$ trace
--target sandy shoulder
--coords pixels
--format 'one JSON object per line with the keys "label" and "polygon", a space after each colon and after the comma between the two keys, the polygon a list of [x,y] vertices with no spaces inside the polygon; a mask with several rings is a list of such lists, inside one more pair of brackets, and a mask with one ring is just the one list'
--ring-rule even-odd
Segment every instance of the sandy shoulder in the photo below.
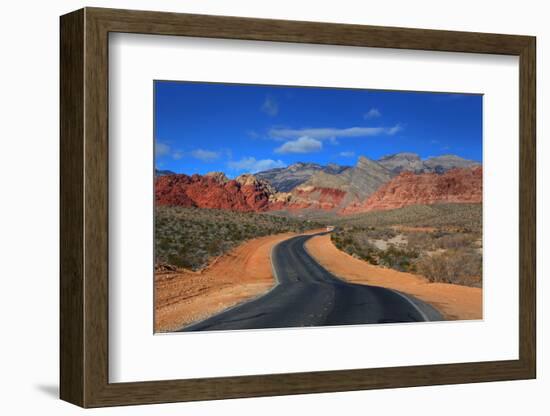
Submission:
{"label": "sandy shoulder", "polygon": [[482,289],[442,283],[431,283],[421,276],[372,265],[364,261],[355,258],[336,248],[330,240],[330,235],[323,235],[311,238],[305,245],[312,256],[329,271],[343,279],[353,283],[375,285],[394,289],[414,296],[430,304],[436,308],[449,320],[469,320],[482,318]]}
{"label": "sandy shoulder", "polygon": [[261,295],[271,289],[275,283],[271,267],[270,255],[272,247],[282,241],[297,235],[294,232],[263,237],[247,241],[225,255],[218,258],[207,267],[199,272],[184,270],[176,272],[159,272],[155,274],[155,332],[162,332],[175,330],[193,322],[207,318],[230,307]]}

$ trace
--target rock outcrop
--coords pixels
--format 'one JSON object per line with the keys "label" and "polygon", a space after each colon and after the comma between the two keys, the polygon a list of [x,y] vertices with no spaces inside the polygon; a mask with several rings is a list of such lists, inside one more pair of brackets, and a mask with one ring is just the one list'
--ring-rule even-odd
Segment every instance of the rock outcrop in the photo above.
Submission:
{"label": "rock outcrop", "polygon": [[[315,198],[322,194],[326,199],[329,195],[331,200],[335,205],[330,209],[342,208],[352,203],[363,201],[366,197],[374,192],[384,183],[390,180],[392,176],[390,171],[376,162],[365,157],[361,156],[355,166],[339,173],[330,173],[323,171],[317,173],[301,185],[293,190],[291,194],[296,195],[300,189],[314,189],[317,191],[309,193],[300,192],[301,200],[307,196]],[[326,211],[328,205],[324,204]]]}
{"label": "rock outcrop", "polygon": [[[398,208],[411,205],[442,203],[481,202],[482,170],[480,164],[455,156],[444,156],[422,160],[414,153],[399,153],[376,161],[360,156],[355,167],[344,167],[337,165],[322,166],[314,164],[298,163],[283,169],[275,169],[257,174],[244,174],[230,180],[223,172],[211,172],[204,175],[166,174],[157,174],[155,180],[155,200],[158,205],[170,205],[231,210],[245,212],[261,212],[277,210],[297,211],[302,209],[332,211],[344,214]],[[279,187],[285,188],[297,182],[289,191],[282,192],[271,182],[264,178],[274,174]]]}
{"label": "rock outcrop", "polygon": [[335,164],[329,164],[324,166],[314,163],[307,163],[299,162],[284,168],[276,168],[254,174],[257,178],[267,180],[279,192],[289,192],[293,189],[309,180],[310,178],[318,173],[326,173],[336,175],[351,168],[347,166],[342,166]]}
{"label": "rock outcrop", "polygon": [[360,203],[354,203],[344,208],[341,213],[348,214],[380,210],[394,209],[412,205],[426,205],[438,203],[482,203],[482,167],[478,166],[473,168],[453,169],[442,174],[432,173],[415,174],[411,172],[403,172],[382,186],[364,201]]}
{"label": "rock outcrop", "polygon": [[421,159],[418,154],[414,153],[404,152],[385,156],[379,159],[378,163],[383,166],[394,174],[398,174],[405,171],[416,172],[423,172],[424,165]]}
{"label": "rock outcrop", "polygon": [[178,174],[157,177],[155,181],[155,200],[157,205],[174,205],[188,207],[194,207],[220,209],[225,209],[244,212],[259,212],[268,210],[270,206],[270,199],[273,193],[273,188],[265,181],[255,178],[251,175],[242,175],[234,180],[229,180],[223,174],[191,175]]}
{"label": "rock outcrop", "polygon": [[377,162],[362,156],[358,160],[358,161],[352,172],[348,191],[343,203],[346,206],[355,202],[362,201],[377,190],[382,185],[390,180],[392,176],[391,172]]}
{"label": "rock outcrop", "polygon": [[455,155],[445,155],[428,158],[422,161],[417,153],[404,152],[388,155],[380,158],[377,162],[386,168],[394,174],[398,174],[402,172],[427,173],[443,173],[452,169],[459,168],[463,168],[479,166],[479,163],[471,160],[465,159]]}
{"label": "rock outcrop", "polygon": [[222,172],[218,172],[214,171],[216,172],[210,172],[204,175],[206,177],[208,177],[213,179],[217,182],[221,184],[225,184],[225,183],[229,182],[229,180],[226,175]]}
{"label": "rock outcrop", "polygon": [[276,209],[287,209],[293,211],[303,209],[330,211],[338,209],[346,195],[346,191],[332,188],[319,188],[312,186],[301,185],[293,190],[283,207],[273,207]]}
{"label": "rock outcrop", "polygon": [[424,172],[430,172],[443,173],[448,171],[452,169],[461,168],[470,168],[478,166],[482,166],[477,162],[470,160],[465,159],[455,155],[444,155],[442,156],[432,157],[427,159],[423,161],[424,167]]}

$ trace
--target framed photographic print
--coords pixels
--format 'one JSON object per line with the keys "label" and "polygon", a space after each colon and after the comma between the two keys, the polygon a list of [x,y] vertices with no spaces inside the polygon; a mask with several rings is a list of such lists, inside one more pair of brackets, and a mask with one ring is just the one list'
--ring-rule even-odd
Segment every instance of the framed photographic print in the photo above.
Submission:
{"label": "framed photographic print", "polygon": [[535,283],[535,37],[88,8],[61,17],[61,398],[84,407],[91,407],[523,379],[536,377]]}

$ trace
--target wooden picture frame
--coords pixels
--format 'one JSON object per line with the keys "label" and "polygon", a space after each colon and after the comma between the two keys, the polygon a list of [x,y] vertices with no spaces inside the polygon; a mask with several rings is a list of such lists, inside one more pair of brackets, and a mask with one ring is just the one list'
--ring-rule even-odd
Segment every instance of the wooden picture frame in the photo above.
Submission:
{"label": "wooden picture frame", "polygon": [[[536,378],[536,292],[535,287],[536,219],[535,136],[536,122],[535,37],[523,36],[336,24],[92,8],[86,8],[62,16],[60,21],[61,39],[61,105],[61,158],[60,327],[60,395],[62,399],[83,407],[93,407],[342,391]],[[519,56],[520,171],[519,336],[519,359],[515,360],[281,374],[123,383],[110,383],[108,377],[108,107],[108,34],[114,32],[337,45],[510,55]]]}

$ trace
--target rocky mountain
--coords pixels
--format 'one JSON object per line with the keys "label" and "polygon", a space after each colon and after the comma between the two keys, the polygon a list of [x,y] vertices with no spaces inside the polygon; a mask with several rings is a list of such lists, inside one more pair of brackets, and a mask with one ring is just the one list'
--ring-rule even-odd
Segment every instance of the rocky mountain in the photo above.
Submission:
{"label": "rocky mountain", "polygon": [[245,212],[259,212],[268,210],[271,206],[270,200],[275,192],[272,186],[266,181],[256,178],[252,175],[242,175],[232,180],[228,179],[223,173],[215,172],[202,176],[197,174],[190,176],[181,174],[157,176],[155,180],[155,200],[157,205],[175,205],[187,207],[193,207],[223,209]]}
{"label": "rocky mountain", "polygon": [[300,185],[294,189],[289,193],[277,193],[271,198],[272,203],[271,210],[287,210],[294,211],[307,209],[312,210],[334,211],[338,208],[347,192],[338,189],[322,188]]}
{"label": "rocky mountain", "polygon": [[350,168],[338,173],[329,173],[322,171],[315,174],[301,185],[301,187],[309,187],[322,188],[339,189],[347,192],[351,181],[352,173],[354,168]]}
{"label": "rocky mountain", "polygon": [[400,208],[409,205],[426,205],[438,203],[482,203],[482,166],[473,167],[452,169],[442,174],[434,173],[423,173],[417,174],[410,172],[403,172],[383,185],[363,202],[351,204],[340,211],[345,214]]}
{"label": "rocky mountain", "polygon": [[276,168],[257,173],[254,175],[258,178],[269,181],[278,192],[288,192],[305,182],[317,173],[322,172],[330,174],[338,174],[348,169],[348,166],[342,166],[335,164],[329,164],[324,166],[314,163],[307,163],[299,162],[284,168]]}
{"label": "rocky mountain", "polygon": [[482,169],[480,164],[452,155],[430,158],[422,161],[418,155],[411,153],[400,153],[384,157],[377,161],[361,156],[354,167],[334,165],[323,166],[312,163],[297,163],[286,168],[273,169],[255,174],[245,174],[230,180],[223,172],[213,172],[203,175],[166,174],[158,170],[155,180],[155,198],[157,204],[232,210],[246,212],[259,212],[275,210],[323,210],[347,214],[366,211],[390,209],[417,204],[430,204],[442,202],[481,202],[481,191]]}
{"label": "rocky mountain", "polygon": [[412,153],[402,152],[404,153],[399,153],[385,156],[379,159],[378,163],[383,166],[394,174],[398,174],[404,171],[418,172],[422,172],[424,168],[423,163],[418,154]]}
{"label": "rocky mountain", "polygon": [[349,168],[337,173],[330,173],[323,171],[318,172],[305,182],[291,191],[292,196],[291,200],[300,200],[299,206],[307,205],[307,200],[316,201],[323,197],[323,209],[332,209],[341,208],[353,202],[363,201],[366,197],[375,191],[384,183],[391,179],[391,172],[376,162],[364,157],[359,157],[357,164],[353,168]]}
{"label": "rocky mountain", "polygon": [[374,192],[383,184],[390,180],[392,176],[391,172],[383,166],[378,163],[363,156],[358,159],[357,165],[353,169],[351,174],[349,187],[344,204],[347,205],[355,201],[361,201]]}
{"label": "rocky mountain", "polygon": [[447,155],[432,157],[422,160],[419,155],[414,153],[403,152],[382,157],[378,161],[379,164],[385,167],[394,174],[398,174],[402,172],[427,173],[443,173],[451,169],[479,166],[480,164],[474,161],[465,159],[455,155]]}
{"label": "rocky mountain", "polygon": [[443,173],[452,169],[459,168],[466,168],[480,166],[479,163],[474,161],[465,159],[455,155],[442,155],[444,156],[432,157],[427,159],[423,162],[424,166],[424,172],[430,172]]}

